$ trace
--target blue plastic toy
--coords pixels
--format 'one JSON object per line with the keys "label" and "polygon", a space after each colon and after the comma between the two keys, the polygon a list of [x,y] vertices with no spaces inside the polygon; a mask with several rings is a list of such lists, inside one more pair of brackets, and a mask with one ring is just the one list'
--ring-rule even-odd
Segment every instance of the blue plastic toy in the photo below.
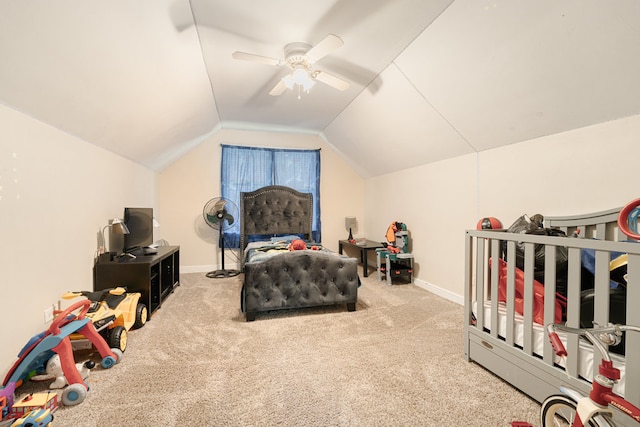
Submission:
{"label": "blue plastic toy", "polygon": [[18,419],[10,426],[13,427],[17,427],[21,426],[26,427],[45,427],[49,426],[53,420],[53,415],[49,409],[44,409],[40,408],[29,412],[29,413]]}

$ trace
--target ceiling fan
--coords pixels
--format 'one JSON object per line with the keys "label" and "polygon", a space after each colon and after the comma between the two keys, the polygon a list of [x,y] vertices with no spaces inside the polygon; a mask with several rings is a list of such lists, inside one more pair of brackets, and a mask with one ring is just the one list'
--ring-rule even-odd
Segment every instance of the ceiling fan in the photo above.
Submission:
{"label": "ceiling fan", "polygon": [[282,78],[268,94],[279,97],[286,89],[293,89],[297,85],[299,92],[298,96],[300,99],[300,90],[308,92],[317,80],[343,92],[350,86],[348,82],[324,71],[312,68],[315,63],[339,47],[343,45],[342,39],[336,35],[330,34],[314,46],[301,42],[288,43],[284,48],[284,59],[279,59],[248,53],[236,51],[232,55],[234,59],[256,62],[268,65],[286,67],[291,68],[291,73]]}

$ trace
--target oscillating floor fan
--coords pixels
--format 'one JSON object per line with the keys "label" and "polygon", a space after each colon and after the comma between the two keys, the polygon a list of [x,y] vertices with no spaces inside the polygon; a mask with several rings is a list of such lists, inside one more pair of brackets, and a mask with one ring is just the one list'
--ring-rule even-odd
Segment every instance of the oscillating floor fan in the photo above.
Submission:
{"label": "oscillating floor fan", "polygon": [[206,223],[211,227],[219,231],[219,242],[221,253],[222,269],[209,272],[205,275],[210,278],[223,278],[232,277],[238,275],[241,271],[230,269],[225,269],[225,245],[224,232],[234,224],[235,220],[238,216],[239,211],[235,204],[224,198],[218,197],[210,200],[206,203],[203,209],[203,216]]}

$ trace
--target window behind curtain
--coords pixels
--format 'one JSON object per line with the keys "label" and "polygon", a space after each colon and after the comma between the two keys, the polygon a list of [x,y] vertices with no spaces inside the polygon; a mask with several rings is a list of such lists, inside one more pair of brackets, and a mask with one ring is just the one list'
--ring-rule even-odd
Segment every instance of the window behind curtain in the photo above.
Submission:
{"label": "window behind curtain", "polygon": [[[229,199],[240,208],[240,193],[252,191],[271,185],[283,185],[304,193],[313,193],[313,239],[317,242],[321,242],[320,201],[320,150],[279,149],[222,145],[221,190],[222,197]],[[225,233],[225,246],[231,248],[239,248],[240,232],[239,217],[236,222]]]}

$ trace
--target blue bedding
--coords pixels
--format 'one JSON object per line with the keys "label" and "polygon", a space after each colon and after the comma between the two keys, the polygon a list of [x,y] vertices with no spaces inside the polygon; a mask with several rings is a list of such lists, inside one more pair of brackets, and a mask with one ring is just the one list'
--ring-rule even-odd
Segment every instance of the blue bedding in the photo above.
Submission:
{"label": "blue bedding", "polygon": [[[289,252],[289,248],[290,240],[279,238],[275,238],[268,241],[254,242],[249,243],[245,251],[245,263],[250,263],[261,262],[279,254]],[[322,252],[330,253],[334,254],[335,253],[319,245],[312,242],[307,242],[307,250],[312,250]],[[295,238],[299,238],[296,235]]]}

